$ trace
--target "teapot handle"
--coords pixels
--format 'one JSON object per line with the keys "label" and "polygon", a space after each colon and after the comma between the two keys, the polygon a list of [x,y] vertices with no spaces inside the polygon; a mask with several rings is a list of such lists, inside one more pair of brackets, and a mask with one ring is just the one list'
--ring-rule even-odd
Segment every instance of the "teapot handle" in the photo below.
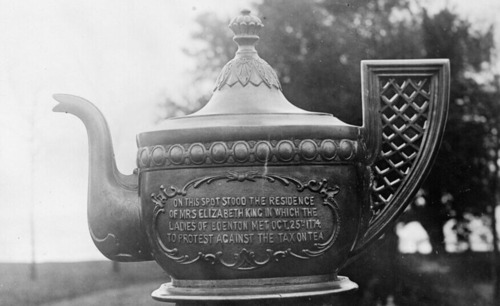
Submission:
{"label": "teapot handle", "polygon": [[366,157],[369,167],[365,169],[366,176],[365,181],[370,191],[365,200],[370,206],[369,214],[363,216],[364,227],[351,253],[349,263],[373,242],[380,238],[386,228],[393,223],[410,202],[428,173],[437,155],[447,117],[450,75],[448,59],[424,59],[420,60],[376,60],[362,61],[363,126],[361,128],[361,135],[369,151]]}

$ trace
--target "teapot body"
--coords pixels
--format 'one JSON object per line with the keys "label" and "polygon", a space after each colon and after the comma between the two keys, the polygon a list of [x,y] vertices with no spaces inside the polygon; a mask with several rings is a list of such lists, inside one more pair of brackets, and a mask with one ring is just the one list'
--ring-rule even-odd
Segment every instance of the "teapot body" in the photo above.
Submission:
{"label": "teapot body", "polygon": [[363,145],[352,139],[311,139],[232,141],[217,141],[210,143],[175,144],[144,147],[139,150],[140,176],[140,189],[143,221],[155,259],[175,280],[221,280],[326,276],[335,279],[337,271],[342,267],[367,221],[365,216],[369,213],[369,201],[363,196],[369,192],[369,169],[363,162]]}

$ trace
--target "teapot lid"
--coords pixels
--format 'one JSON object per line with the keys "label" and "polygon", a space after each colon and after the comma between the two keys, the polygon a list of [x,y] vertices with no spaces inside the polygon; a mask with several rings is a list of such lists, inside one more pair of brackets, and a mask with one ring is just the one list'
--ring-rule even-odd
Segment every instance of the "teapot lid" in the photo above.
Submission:
{"label": "teapot lid", "polygon": [[[287,134],[298,136],[305,127],[323,127],[331,133],[331,126],[344,126],[339,130],[344,131],[349,130],[348,135],[358,132],[348,128],[353,126],[346,124],[330,114],[306,111],[293,105],[286,99],[281,90],[281,85],[275,72],[271,66],[258,55],[255,46],[259,38],[258,34],[263,25],[259,18],[250,14],[250,10],[243,10],[240,15],[235,18],[230,22],[229,27],[235,34],[233,38],[238,47],[235,57],[224,66],[216,81],[212,96],[206,105],[198,111],[190,115],[166,119],[162,126],[162,131],[143,133],[138,136],[138,146],[177,141],[206,141],[216,139],[247,138],[278,137]],[[171,133],[161,133],[167,131]]]}
{"label": "teapot lid", "polygon": [[281,85],[275,72],[271,66],[258,55],[255,46],[259,39],[258,34],[264,26],[259,18],[250,14],[250,10],[243,10],[240,15],[236,17],[230,22],[229,27],[235,35],[233,39],[238,47],[235,57],[224,66],[217,79],[212,97],[206,105],[192,116],[223,114],[235,114],[252,113],[256,114],[269,113],[309,113],[293,105],[285,98],[281,91]]}

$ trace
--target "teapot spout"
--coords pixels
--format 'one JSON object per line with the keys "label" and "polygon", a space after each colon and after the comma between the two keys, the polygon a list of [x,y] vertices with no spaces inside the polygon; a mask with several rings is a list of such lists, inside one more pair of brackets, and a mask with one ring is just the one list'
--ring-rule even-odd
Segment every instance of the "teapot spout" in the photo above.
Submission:
{"label": "teapot spout", "polygon": [[153,260],[147,237],[141,226],[141,208],[138,193],[138,174],[125,175],[119,172],[116,165],[109,128],[101,112],[90,102],[77,96],[62,94],[55,94],[53,98],[60,103],[54,107],[52,111],[71,113],[82,120],[87,130],[89,142],[89,178],[88,201],[88,218],[90,234],[95,244],[102,254],[111,260],[120,261],[138,261]]}

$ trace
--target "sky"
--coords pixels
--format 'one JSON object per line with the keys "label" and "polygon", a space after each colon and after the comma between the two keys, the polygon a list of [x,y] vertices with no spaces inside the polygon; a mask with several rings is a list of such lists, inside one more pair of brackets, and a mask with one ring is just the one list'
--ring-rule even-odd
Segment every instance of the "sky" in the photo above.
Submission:
{"label": "sky", "polygon": [[[236,16],[251,1],[209,0],[150,0],[146,1],[122,0],[78,0],[74,1],[54,0],[28,0],[12,1],[0,0],[0,165],[0,262],[28,262],[34,257],[37,262],[61,261],[99,260],[104,258],[93,245],[88,232],[86,213],[88,166],[87,134],[83,125],[76,117],[50,111],[56,103],[51,96],[55,93],[66,93],[81,96],[93,102],[104,113],[111,131],[118,168],[127,175],[135,168],[136,152],[135,135],[144,131],[153,130],[161,113],[158,104],[168,97],[175,97],[196,89],[196,84],[189,84],[189,74],[194,68],[194,62],[181,51],[191,46],[190,34],[195,28],[194,18],[202,11],[212,11],[227,19]],[[479,26],[494,21],[500,12],[500,0],[448,0],[462,13]],[[436,8],[445,1],[428,1]],[[33,239],[35,247],[33,254],[31,246]]]}

